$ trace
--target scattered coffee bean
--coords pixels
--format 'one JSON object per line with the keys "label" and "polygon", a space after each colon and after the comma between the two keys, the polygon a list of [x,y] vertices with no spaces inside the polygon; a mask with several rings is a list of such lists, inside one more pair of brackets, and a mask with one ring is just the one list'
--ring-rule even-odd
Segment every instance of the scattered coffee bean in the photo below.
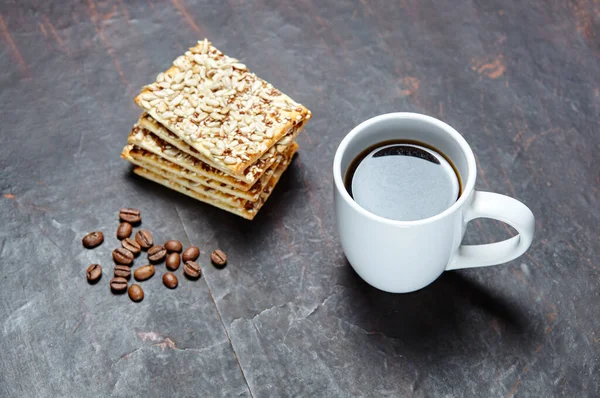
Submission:
{"label": "scattered coffee bean", "polygon": [[95,283],[101,278],[102,274],[102,267],[98,264],[91,264],[87,269],[86,273],[87,281],[91,283]]}
{"label": "scattered coffee bean", "polygon": [[169,288],[172,289],[176,288],[178,285],[178,280],[176,276],[176,275],[171,272],[168,272],[163,275],[162,280],[164,285]]}
{"label": "scattered coffee bean", "polygon": [[128,283],[126,279],[122,277],[114,277],[110,282],[110,287],[113,292],[118,293],[124,293],[127,288]]}
{"label": "scattered coffee bean", "polygon": [[130,279],[131,271],[130,267],[123,265],[116,265],[114,268],[114,276],[117,277],[121,277],[126,279]]}
{"label": "scattered coffee bean", "polygon": [[201,275],[201,269],[199,265],[195,262],[189,260],[184,263],[183,269],[185,275],[190,278],[195,279],[199,278]]}
{"label": "scattered coffee bean", "polygon": [[128,265],[132,264],[134,257],[133,253],[130,251],[124,248],[116,248],[112,253],[113,258],[115,262],[126,265]]}
{"label": "scattered coffee bean", "polygon": [[167,254],[167,250],[161,245],[156,245],[158,246],[153,246],[149,249],[148,250],[148,257],[149,261],[155,262],[159,262],[163,260]]}
{"label": "scattered coffee bean", "polygon": [[144,293],[142,287],[137,284],[133,284],[129,287],[128,292],[129,297],[132,301],[137,302],[142,301],[144,297]]}
{"label": "scattered coffee bean", "polygon": [[164,245],[168,252],[175,252],[180,253],[182,250],[182,245],[180,241],[176,240],[168,240]]}
{"label": "scattered coffee bean", "polygon": [[143,229],[141,229],[136,233],[135,238],[136,242],[140,245],[143,250],[146,250],[152,247],[153,243],[154,243],[152,234],[147,230]]}
{"label": "scattered coffee bean", "polygon": [[182,255],[182,259],[184,262],[191,261],[195,261],[198,257],[200,253],[199,247],[191,246],[184,251]]}
{"label": "scattered coffee bean", "polygon": [[128,250],[134,254],[134,256],[136,256],[140,253],[141,249],[141,246],[134,240],[130,238],[125,238],[125,239],[121,241],[122,247]]}
{"label": "scattered coffee bean", "polygon": [[83,246],[89,249],[99,246],[102,243],[104,239],[103,233],[99,231],[95,231],[95,232],[88,233],[82,240],[82,242]]}
{"label": "scattered coffee bean", "polygon": [[175,252],[174,253],[170,253],[167,257],[166,262],[166,266],[169,270],[174,271],[178,269],[180,265],[180,254]]}
{"label": "scattered coffee bean", "polygon": [[138,281],[143,281],[148,279],[154,275],[155,271],[155,269],[153,265],[149,264],[145,265],[138,268],[134,271],[134,278]]}
{"label": "scattered coffee bean", "polygon": [[141,221],[141,214],[139,210],[138,209],[130,208],[122,208],[119,213],[119,218],[123,221],[125,221],[133,224],[138,223]]}
{"label": "scattered coffee bean", "polygon": [[128,222],[121,222],[117,230],[117,231],[116,235],[119,240],[122,240],[131,236],[132,230],[132,225]]}
{"label": "scattered coffee bean", "polygon": [[222,267],[222,266],[226,265],[227,261],[227,256],[222,250],[218,249],[211,253],[211,259],[214,265]]}

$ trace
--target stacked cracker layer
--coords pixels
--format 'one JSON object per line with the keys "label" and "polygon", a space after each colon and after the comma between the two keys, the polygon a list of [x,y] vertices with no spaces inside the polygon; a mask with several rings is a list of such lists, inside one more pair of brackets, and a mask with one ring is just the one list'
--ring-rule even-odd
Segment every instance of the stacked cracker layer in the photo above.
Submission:
{"label": "stacked cracker layer", "polygon": [[134,173],[194,198],[248,219],[253,219],[273,190],[298,148],[295,138],[312,115],[310,111],[252,73],[236,59],[226,56],[205,39],[174,61],[171,68],[157,76],[156,82],[145,87],[134,101],[145,110],[132,130],[121,156],[135,165]]}

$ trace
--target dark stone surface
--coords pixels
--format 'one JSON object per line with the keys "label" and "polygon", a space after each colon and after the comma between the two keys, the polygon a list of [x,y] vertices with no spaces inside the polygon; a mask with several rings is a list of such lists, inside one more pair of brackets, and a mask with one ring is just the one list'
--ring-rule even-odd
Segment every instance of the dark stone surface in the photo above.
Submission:
{"label": "dark stone surface", "polygon": [[[599,133],[600,99],[599,3],[552,0],[530,4],[516,1],[310,1],[164,1],[45,2],[4,0],[0,6],[0,168],[0,396],[382,396],[543,396],[594,397],[600,395]],[[388,111],[415,111],[439,117],[461,131],[478,155],[479,176],[477,188],[507,194],[525,202],[537,217],[536,237],[529,253],[507,265],[446,273],[428,288],[408,295],[385,294],[368,286],[349,268],[337,241],[332,211],[330,166],[337,143],[358,122]],[[223,52],[241,59],[257,73],[312,110],[314,117],[299,138],[301,152],[254,223],[245,221],[133,176],[119,153],[139,112],[131,98],[187,47],[207,35]],[[194,283],[183,278],[173,292],[161,286],[162,264],[153,279],[142,283],[147,296],[139,305],[108,290],[119,207],[140,207],[144,225],[161,242],[173,238],[200,246],[204,276]],[[493,242],[512,233],[497,222],[475,221],[465,237],[471,243]],[[92,230],[104,230],[106,241],[96,250],[83,250],[80,238]],[[96,286],[86,284],[85,269],[93,261],[102,263],[105,274]],[[229,254],[229,265],[221,271],[210,265],[209,252],[218,247]]]}

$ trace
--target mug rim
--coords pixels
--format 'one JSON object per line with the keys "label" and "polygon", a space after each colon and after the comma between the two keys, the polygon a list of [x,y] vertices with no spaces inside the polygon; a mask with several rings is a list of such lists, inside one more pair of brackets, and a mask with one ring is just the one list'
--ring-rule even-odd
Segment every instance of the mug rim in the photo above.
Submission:
{"label": "mug rim", "polygon": [[[445,122],[433,117],[423,114],[408,112],[394,112],[376,116],[362,122],[351,130],[341,141],[335,153],[333,165],[334,184],[339,193],[346,202],[356,211],[367,217],[379,222],[399,226],[411,226],[427,224],[434,222],[447,216],[461,208],[473,192],[476,178],[477,169],[474,154],[470,146],[461,134]],[[458,200],[442,212],[430,217],[423,219],[408,221],[402,221],[386,218],[375,214],[361,207],[350,195],[346,190],[341,171],[341,163],[343,154],[345,153],[350,142],[361,132],[375,124],[388,119],[403,120],[419,120],[434,125],[449,134],[459,145],[466,157],[467,161],[468,177],[464,185],[464,189]]]}

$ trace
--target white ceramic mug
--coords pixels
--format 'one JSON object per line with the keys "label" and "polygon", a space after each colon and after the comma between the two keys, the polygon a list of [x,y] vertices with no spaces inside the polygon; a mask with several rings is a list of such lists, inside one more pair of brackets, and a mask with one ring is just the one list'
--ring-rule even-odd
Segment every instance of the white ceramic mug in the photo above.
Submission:
{"label": "white ceramic mug", "polygon": [[[432,117],[413,113],[391,113],[372,118],[355,127],[341,142],[336,152],[333,165],[335,210],[342,247],[349,262],[360,277],[373,286],[386,292],[403,293],[418,290],[433,282],[443,271],[500,264],[513,260],[523,254],[529,247],[533,238],[535,223],[534,216],[528,207],[515,199],[499,194],[474,190],[477,172],[474,154],[464,138],[450,126]],[[409,139],[426,143],[439,150],[453,161],[460,174],[464,188],[458,200],[443,212],[432,217],[414,221],[397,221],[381,217],[364,209],[355,202],[346,190],[344,183],[345,174],[352,161],[365,149],[375,144],[393,139]],[[497,219],[517,229],[518,235],[497,243],[477,245],[460,245],[470,219],[483,218]]]}

